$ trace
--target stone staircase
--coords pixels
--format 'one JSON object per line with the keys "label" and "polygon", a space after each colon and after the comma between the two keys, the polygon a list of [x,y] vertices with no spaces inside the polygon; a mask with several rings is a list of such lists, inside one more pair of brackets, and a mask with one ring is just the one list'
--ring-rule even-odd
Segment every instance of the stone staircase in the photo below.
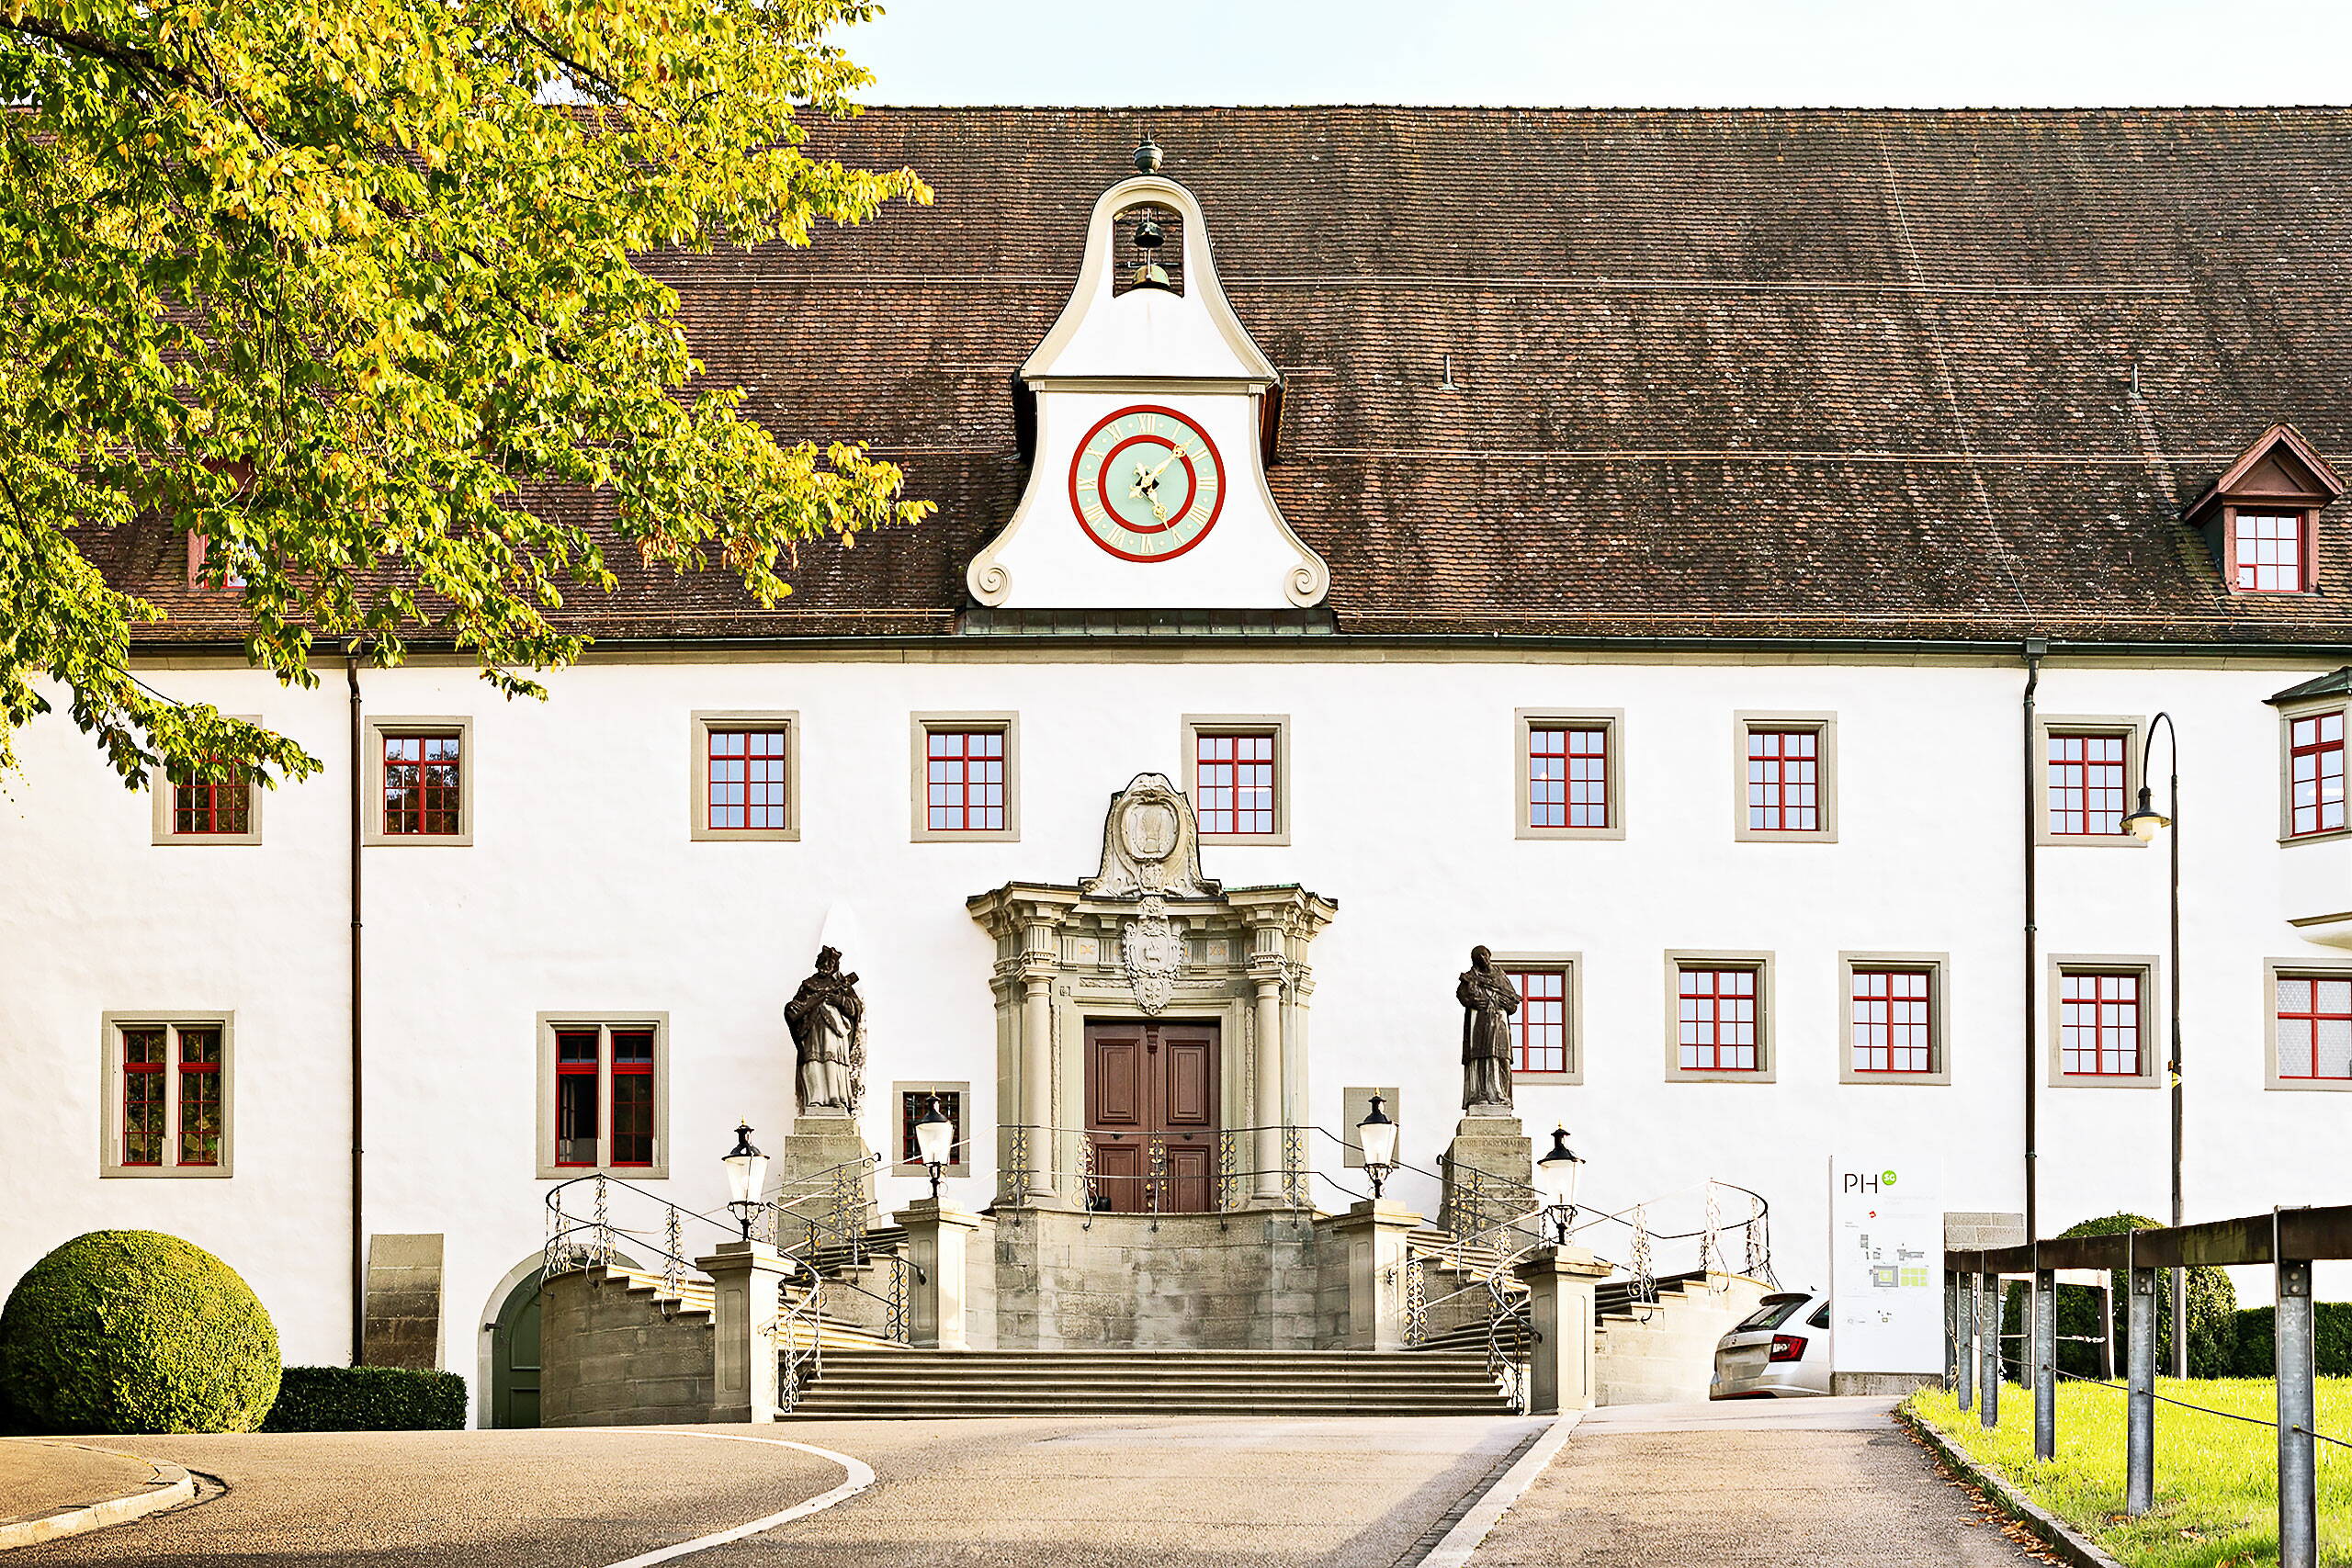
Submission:
{"label": "stone staircase", "polygon": [[836,1352],[826,1349],[821,1373],[791,1411],[791,1419],[1125,1415],[1264,1416],[1490,1416],[1512,1413],[1486,1369],[1484,1354],[1430,1352],[1108,1350],[931,1351],[901,1348]]}

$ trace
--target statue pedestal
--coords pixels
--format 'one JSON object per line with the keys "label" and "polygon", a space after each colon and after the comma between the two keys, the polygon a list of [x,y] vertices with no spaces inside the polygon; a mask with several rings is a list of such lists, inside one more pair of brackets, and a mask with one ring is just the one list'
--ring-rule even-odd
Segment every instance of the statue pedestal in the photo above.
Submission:
{"label": "statue pedestal", "polygon": [[1532,1142],[1518,1118],[1504,1107],[1480,1108],[1464,1115],[1444,1157],[1444,1187],[1439,1225],[1459,1236],[1467,1236],[1532,1211],[1538,1206],[1529,1189],[1533,1174]]}
{"label": "statue pedestal", "polygon": [[797,1253],[863,1235],[876,1221],[876,1163],[854,1118],[839,1113],[797,1116],[776,1160],[779,1179],[775,1200],[780,1206],[776,1244],[783,1250]]}

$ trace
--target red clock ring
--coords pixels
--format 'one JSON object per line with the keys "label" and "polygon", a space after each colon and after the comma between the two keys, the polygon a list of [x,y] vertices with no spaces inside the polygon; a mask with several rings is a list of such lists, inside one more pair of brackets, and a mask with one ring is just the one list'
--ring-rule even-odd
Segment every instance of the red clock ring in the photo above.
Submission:
{"label": "red clock ring", "polygon": [[[1071,510],[1081,529],[1099,547],[1120,558],[1144,564],[1171,559],[1189,551],[1207,536],[1220,516],[1227,487],[1221,452],[1206,431],[1187,415],[1161,405],[1136,405],[1116,410],[1097,422],[1080,441],[1071,463],[1069,484]],[[1138,413],[1157,413],[1179,422],[1198,436],[1218,477],[1217,491],[1206,520],[1193,536],[1173,549],[1157,554],[1140,554],[1125,549],[1102,536],[1087,520],[1080,500],[1080,468],[1087,446],[1108,424]],[[1119,521],[1119,526],[1136,534],[1164,532],[1189,515],[1199,479],[1189,457],[1181,459],[1193,481],[1193,494],[1187,498],[1186,508],[1165,523],[1148,526],[1131,525],[1110,505],[1106,492],[1102,497],[1104,513]],[[1111,457],[1133,442],[1151,438],[1135,435],[1107,457],[1097,472],[1098,492]]]}

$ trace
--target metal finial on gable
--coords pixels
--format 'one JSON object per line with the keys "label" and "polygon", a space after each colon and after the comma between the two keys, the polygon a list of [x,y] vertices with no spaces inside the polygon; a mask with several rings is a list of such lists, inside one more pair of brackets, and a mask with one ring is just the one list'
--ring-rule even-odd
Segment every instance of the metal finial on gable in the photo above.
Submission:
{"label": "metal finial on gable", "polygon": [[1140,173],[1147,175],[1156,174],[1160,168],[1163,157],[1162,150],[1147,132],[1134,152],[1133,158],[1134,164]]}

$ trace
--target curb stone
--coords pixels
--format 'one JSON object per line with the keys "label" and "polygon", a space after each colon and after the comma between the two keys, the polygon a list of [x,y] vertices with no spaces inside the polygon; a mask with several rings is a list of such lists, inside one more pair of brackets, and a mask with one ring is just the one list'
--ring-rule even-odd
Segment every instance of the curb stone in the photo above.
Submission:
{"label": "curb stone", "polygon": [[1517,1499],[1526,1492],[1551,1461],[1578,1423],[1582,1411],[1559,1413],[1547,1429],[1539,1432],[1505,1472],[1487,1486],[1460,1519],[1428,1552],[1415,1562],[1415,1568],[1462,1568]]}
{"label": "curb stone", "polygon": [[151,1464],[155,1479],[137,1490],[92,1504],[74,1505],[0,1522],[0,1551],[52,1540],[121,1523],[194,1499],[197,1491],[188,1472],[170,1463],[85,1444],[52,1443],[45,1446],[80,1449]]}
{"label": "curb stone", "polygon": [[1895,1418],[1930,1448],[1951,1469],[1981,1489],[2054,1551],[2078,1568],[2123,1568],[2122,1564],[2080,1531],[2027,1497],[1994,1469],[1975,1460],[1933,1423],[1913,1413],[1906,1405],[1897,1406]]}

